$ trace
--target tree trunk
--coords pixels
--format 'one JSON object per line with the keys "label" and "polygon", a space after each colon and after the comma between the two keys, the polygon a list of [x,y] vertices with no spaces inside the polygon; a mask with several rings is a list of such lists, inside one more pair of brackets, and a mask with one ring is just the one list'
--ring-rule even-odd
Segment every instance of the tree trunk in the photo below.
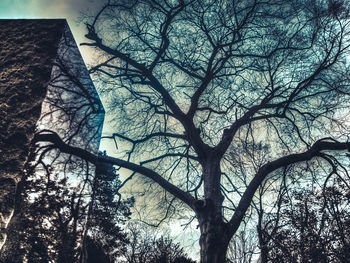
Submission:
{"label": "tree trunk", "polygon": [[223,221],[222,209],[222,205],[224,198],[221,192],[220,183],[221,178],[220,163],[220,159],[216,153],[214,152],[208,154],[208,159],[201,162],[203,166],[204,195],[206,199],[196,201],[194,207],[199,224],[201,233],[200,240],[200,263],[225,263],[228,245],[233,235],[232,229],[229,225]]}
{"label": "tree trunk", "polygon": [[200,219],[200,229],[201,233],[200,240],[200,263],[226,263],[226,256],[229,242],[232,236],[228,228],[227,224],[221,221],[215,220],[211,220],[214,218],[208,218],[204,219]]}
{"label": "tree trunk", "polygon": [[268,250],[265,244],[264,246],[263,246],[259,249],[261,249],[261,256],[260,254],[261,263],[268,263]]}
{"label": "tree trunk", "polygon": [[197,201],[196,208],[196,212],[199,223],[201,236],[200,237],[200,263],[225,263],[228,245],[233,235],[232,229],[228,223],[223,222],[222,216],[219,209],[215,206],[213,201],[209,199]]}
{"label": "tree trunk", "polygon": [[261,210],[259,213],[259,217],[257,229],[258,235],[259,244],[260,252],[260,259],[261,263],[268,263],[268,249],[267,245],[268,243],[266,239],[266,236],[264,236],[262,224],[263,211]]}

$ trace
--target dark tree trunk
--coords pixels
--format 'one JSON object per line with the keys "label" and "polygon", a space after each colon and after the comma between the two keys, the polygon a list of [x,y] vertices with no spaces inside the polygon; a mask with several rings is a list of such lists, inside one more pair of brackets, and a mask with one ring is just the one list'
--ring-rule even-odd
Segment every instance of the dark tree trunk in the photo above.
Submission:
{"label": "dark tree trunk", "polygon": [[202,162],[203,168],[204,192],[205,200],[198,200],[195,205],[195,209],[200,228],[201,235],[200,238],[200,263],[225,263],[228,245],[233,235],[232,229],[229,224],[223,221],[222,209],[222,205],[224,198],[221,192],[220,182],[221,178],[220,163],[220,159],[215,152],[208,154],[208,158],[206,161]]}
{"label": "dark tree trunk", "polygon": [[199,218],[200,228],[201,233],[200,240],[200,263],[226,263],[226,256],[229,242],[232,237],[232,235],[228,227],[228,224],[223,222],[214,217],[208,216]]}
{"label": "dark tree trunk", "polygon": [[262,245],[260,249],[261,249],[261,256],[260,254],[261,259],[261,263],[268,263],[268,250],[266,246],[267,245]]}
{"label": "dark tree trunk", "polygon": [[261,263],[268,263],[268,243],[264,234],[262,224],[262,218],[263,212],[261,211],[260,210],[258,224],[257,229],[259,242],[260,252],[260,257]]}

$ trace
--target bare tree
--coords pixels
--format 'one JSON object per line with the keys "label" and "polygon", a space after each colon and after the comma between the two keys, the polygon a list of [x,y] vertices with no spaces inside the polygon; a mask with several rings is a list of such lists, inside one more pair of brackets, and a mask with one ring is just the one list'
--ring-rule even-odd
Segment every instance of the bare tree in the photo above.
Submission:
{"label": "bare tree", "polygon": [[240,231],[239,231],[231,241],[228,248],[227,259],[227,263],[249,263],[256,262],[258,253],[257,244],[257,239],[255,234],[252,228],[250,229],[245,227]]}
{"label": "bare tree", "polygon": [[118,262],[129,263],[196,263],[188,257],[179,244],[175,243],[168,235],[162,235],[149,226],[137,221],[131,221],[126,229],[130,240],[128,245],[122,256],[118,260]]}
{"label": "bare tree", "polygon": [[266,241],[268,262],[347,262],[349,259],[349,240],[348,236],[349,228],[349,217],[350,215],[348,207],[349,197],[349,190],[347,182],[335,177],[328,182],[332,183],[325,187],[318,187],[313,190],[297,189],[291,192],[291,198],[284,197],[281,207],[278,213],[271,214],[269,222],[263,230],[264,234],[269,237]]}
{"label": "bare tree", "polygon": [[132,170],[131,178],[137,174],[141,174],[164,189],[166,199],[172,208],[175,201],[185,204],[195,213],[201,234],[200,241],[202,263],[225,262],[228,244],[240,226],[259,186],[270,176],[291,176],[293,169],[321,169],[323,174],[330,169],[337,172],[337,163],[342,162],[345,151],[350,149],[348,141],[349,73],[349,13],[347,1],[323,0],[297,1],[261,0],[235,1],[213,0],[154,0],[116,1],[110,0],[87,25],[89,43],[84,44],[101,51],[100,61],[91,70],[103,81],[103,90],[110,102],[110,114],[114,115],[115,133],[109,135],[119,146],[119,157],[98,156],[79,148],[70,146],[56,134],[43,132],[36,135],[36,141],[47,141],[64,152],[76,155],[92,163],[105,162]]}

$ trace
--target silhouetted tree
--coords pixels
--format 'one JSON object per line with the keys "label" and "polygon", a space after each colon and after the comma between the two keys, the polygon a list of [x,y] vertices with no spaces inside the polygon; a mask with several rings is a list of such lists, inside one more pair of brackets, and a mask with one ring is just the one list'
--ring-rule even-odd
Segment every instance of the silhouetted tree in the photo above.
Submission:
{"label": "silhouetted tree", "polygon": [[286,262],[290,263],[307,262],[348,262],[350,255],[350,222],[349,197],[350,192],[346,183],[338,181],[332,185],[318,191],[302,190],[294,190],[289,197],[285,196],[279,212],[270,217],[270,222],[275,220],[275,224],[272,232],[271,224],[264,229],[264,233],[268,250],[268,262]]}
{"label": "silhouetted tree", "polygon": [[87,263],[108,263],[112,262],[109,257],[104,250],[99,242],[95,240],[88,238],[87,241],[86,249],[87,251]]}
{"label": "silhouetted tree", "polygon": [[250,229],[246,226],[237,233],[231,241],[228,248],[227,263],[249,263],[256,262],[258,250],[258,244],[256,235],[253,228]]}
{"label": "silhouetted tree", "polygon": [[121,183],[115,169],[112,165],[102,163],[97,167],[95,180],[92,189],[92,197],[89,206],[89,210],[86,227],[85,225],[87,238],[104,252],[112,262],[117,261],[121,254],[125,252],[127,244],[129,243],[126,233],[123,231],[122,227],[130,218],[130,208],[133,206],[134,198],[129,198],[122,201],[121,196],[118,192]]}
{"label": "silhouetted tree", "polygon": [[[320,170],[343,160],[337,154],[350,149],[347,118],[349,113],[349,16],[348,1],[319,0],[265,1],[256,0],[240,1],[208,0],[145,0],[125,1],[109,0],[93,19],[87,22],[88,45],[101,52],[101,58],[90,71],[100,77],[102,89],[108,100],[114,118],[115,132],[108,137],[119,143],[119,157],[98,156],[80,148],[70,146],[56,134],[44,132],[37,134],[36,140],[48,142],[50,146],[80,157],[92,163],[105,162],[129,169],[133,172],[129,179],[140,174],[157,184],[167,193],[161,201],[174,208],[180,203],[185,204],[198,218],[200,234],[201,263],[225,263],[228,245],[244,218],[260,185],[271,175],[283,177],[283,170],[289,171],[297,165],[306,170],[317,163]],[[249,154],[253,162],[246,161]]]}
{"label": "silhouetted tree", "polygon": [[[23,262],[25,258],[30,262],[93,262],[95,257],[106,257],[111,262],[124,251],[128,241],[125,233],[123,233],[122,227],[129,218],[130,214],[129,208],[133,203],[132,199],[121,201],[116,198],[117,189],[121,183],[112,166],[108,177],[103,174],[104,170],[97,170],[96,176],[73,186],[65,178],[61,178],[50,168],[48,174],[42,174],[34,173],[28,177],[22,196],[21,212],[17,218],[16,229],[13,229],[13,238],[17,238],[17,242],[14,242],[9,254],[3,256],[4,262]],[[99,255],[95,255],[98,251]]]}
{"label": "silhouetted tree", "polygon": [[124,252],[122,257],[117,262],[132,263],[194,263],[196,262],[189,258],[179,244],[175,243],[172,239],[166,236],[159,236],[155,231],[140,223],[135,223],[135,222],[128,225],[127,230],[130,242],[127,246],[127,250]]}

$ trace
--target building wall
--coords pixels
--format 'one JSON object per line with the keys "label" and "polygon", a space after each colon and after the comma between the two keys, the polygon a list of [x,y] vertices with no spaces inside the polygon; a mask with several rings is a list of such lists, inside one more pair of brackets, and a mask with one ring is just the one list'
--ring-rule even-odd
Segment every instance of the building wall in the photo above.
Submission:
{"label": "building wall", "polygon": [[54,59],[57,53],[58,43],[63,31],[65,20],[53,20],[49,23],[45,23],[41,20],[32,21],[24,20],[2,20],[0,24],[0,124],[0,245],[5,236],[4,229],[13,210],[15,190],[17,183],[21,180],[30,147],[30,142],[34,135],[36,123],[40,116],[42,102],[45,97]]}
{"label": "building wall", "polygon": [[63,139],[71,145],[81,147],[97,154],[99,145],[101,132],[104,118],[104,111],[98,95],[70,30],[66,23],[63,34],[59,42],[57,56],[53,65],[51,75],[51,79],[49,83],[46,96],[42,106],[42,114],[38,123],[39,130],[48,129],[57,133]]}
{"label": "building wall", "polygon": [[[0,20],[0,113],[0,175],[0,250],[4,251],[9,241],[8,237],[5,246],[6,234],[12,226],[16,224],[16,207],[20,206],[18,184],[26,179],[26,167],[28,163],[29,153],[34,151],[30,143],[35,133],[41,130],[50,130],[59,134],[61,138],[73,145],[85,148],[96,153],[98,149],[104,116],[103,108],[67,23],[64,19],[40,20]],[[72,158],[64,156],[55,159],[59,152],[53,151],[45,156],[45,162],[56,162],[58,169],[66,169],[61,164]],[[37,160],[42,152],[39,147],[46,147],[42,143],[35,151],[36,156],[32,158]]]}

